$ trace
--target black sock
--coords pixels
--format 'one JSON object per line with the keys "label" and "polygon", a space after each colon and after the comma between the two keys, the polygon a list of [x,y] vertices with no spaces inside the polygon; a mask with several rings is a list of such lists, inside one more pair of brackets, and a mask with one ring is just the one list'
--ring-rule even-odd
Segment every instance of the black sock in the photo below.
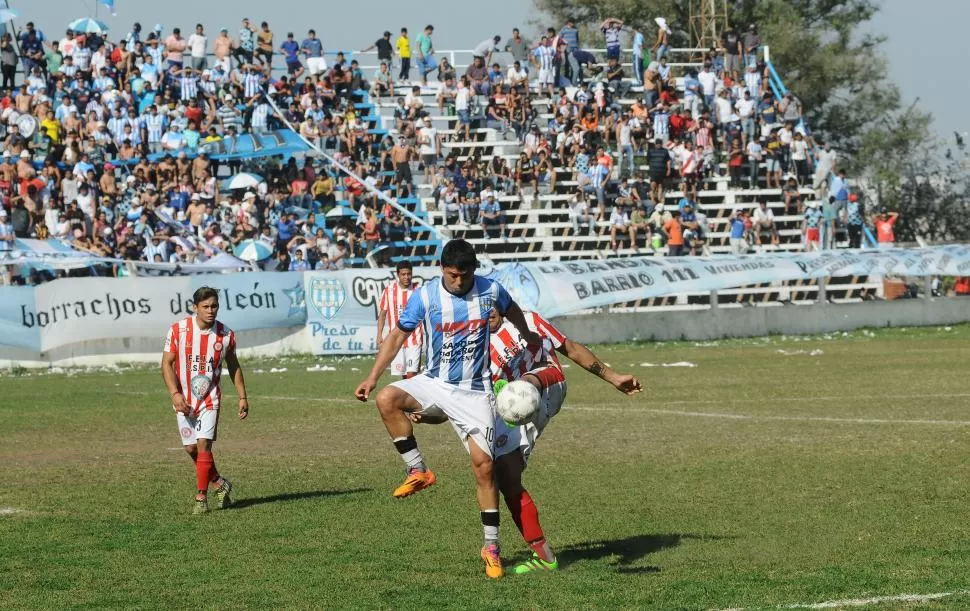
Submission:
{"label": "black sock", "polygon": [[393,438],[394,445],[409,469],[417,469],[423,471],[428,470],[418,449],[416,440],[413,436]]}

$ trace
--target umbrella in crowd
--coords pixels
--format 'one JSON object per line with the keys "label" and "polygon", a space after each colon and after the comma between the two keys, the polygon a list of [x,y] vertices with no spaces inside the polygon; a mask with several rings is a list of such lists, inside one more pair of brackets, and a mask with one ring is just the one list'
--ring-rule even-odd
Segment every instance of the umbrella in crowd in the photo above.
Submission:
{"label": "umbrella in crowd", "polygon": [[358,213],[348,206],[338,205],[326,213],[326,217],[330,218],[341,217],[354,217],[358,216]]}
{"label": "umbrella in crowd", "polygon": [[74,32],[79,33],[104,35],[108,32],[109,28],[104,22],[95,19],[87,18],[81,18],[71,22],[67,27]]}
{"label": "umbrella in crowd", "polygon": [[298,206],[291,206],[284,209],[287,214],[296,214],[298,219],[303,220],[307,218],[310,212],[306,209]]}
{"label": "umbrella in crowd", "polygon": [[272,250],[271,246],[261,240],[253,239],[248,239],[240,242],[234,249],[234,254],[239,258],[246,261],[261,261],[268,258],[272,255]]}
{"label": "umbrella in crowd", "polygon": [[263,182],[263,178],[257,174],[249,173],[239,173],[224,181],[224,189],[231,190],[253,188],[262,182]]}

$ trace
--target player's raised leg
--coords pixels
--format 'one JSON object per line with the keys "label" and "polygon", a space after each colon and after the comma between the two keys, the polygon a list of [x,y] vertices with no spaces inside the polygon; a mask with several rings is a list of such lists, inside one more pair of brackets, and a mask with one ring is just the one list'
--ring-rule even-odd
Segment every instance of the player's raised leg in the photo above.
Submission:
{"label": "player's raised leg", "polygon": [[435,475],[426,465],[413,434],[413,426],[406,413],[420,410],[422,405],[406,391],[393,384],[381,389],[376,398],[376,404],[387,431],[406,466],[407,475],[403,484],[394,490],[393,497],[404,498],[435,484]]}
{"label": "player's raised leg", "polygon": [[522,474],[525,468],[525,462],[521,452],[517,450],[497,459],[495,465],[497,479],[500,490],[512,517],[523,538],[533,551],[533,557],[529,560],[519,564],[511,569],[512,573],[517,574],[558,569],[558,561],[551,547],[546,540],[543,530],[539,521],[538,510],[531,496],[522,483]]}

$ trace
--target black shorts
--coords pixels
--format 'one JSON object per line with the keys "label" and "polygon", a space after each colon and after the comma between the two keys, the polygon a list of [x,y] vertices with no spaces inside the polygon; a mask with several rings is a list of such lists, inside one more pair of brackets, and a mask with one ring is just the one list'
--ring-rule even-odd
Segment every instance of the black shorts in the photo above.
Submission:
{"label": "black shorts", "polygon": [[412,182],[412,177],[410,165],[407,161],[402,163],[398,163],[396,167],[396,182],[404,182],[408,183]]}
{"label": "black shorts", "polygon": [[293,75],[298,73],[302,68],[302,64],[298,61],[294,62],[287,62],[287,70],[288,74]]}
{"label": "black shorts", "polygon": [[650,172],[650,176],[651,182],[662,184],[666,181],[666,174],[663,172]]}

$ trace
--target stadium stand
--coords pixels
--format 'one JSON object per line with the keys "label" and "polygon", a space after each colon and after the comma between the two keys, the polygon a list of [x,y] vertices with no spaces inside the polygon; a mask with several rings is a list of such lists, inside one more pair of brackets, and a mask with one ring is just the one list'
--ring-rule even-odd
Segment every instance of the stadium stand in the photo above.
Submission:
{"label": "stadium stand", "polygon": [[[252,52],[248,30],[200,42],[217,53],[200,59],[177,31],[142,33],[139,25],[115,42],[96,33],[69,32],[54,49],[30,23],[16,42],[6,35],[0,51],[16,46],[25,78],[11,82],[2,97],[0,189],[8,222],[0,218],[0,236],[61,240],[116,262],[70,273],[138,273],[137,261],[178,266],[232,251],[265,269],[302,270],[391,264],[403,258],[430,264],[444,238],[464,237],[492,262],[647,256],[700,256],[805,250],[807,237],[821,229],[815,248],[848,244],[843,219],[847,188],[829,194],[834,156],[816,152],[796,97],[787,92],[764,54],[746,56],[743,74],[725,71],[723,53],[712,49],[702,62],[689,60],[699,49],[676,49],[637,68],[629,51],[608,60],[601,49],[571,51],[555,31],[514,58],[500,49],[437,53],[445,59],[425,84],[410,81],[398,65],[380,66],[369,53],[325,52],[313,38],[282,43],[283,67]],[[815,284],[789,283],[722,292],[721,303],[797,302],[821,297]],[[863,277],[842,279],[825,290],[828,300],[855,300],[876,297],[882,285]],[[711,294],[657,299],[626,306],[708,304]],[[38,282],[54,275],[34,268],[13,281]],[[239,154],[248,136],[251,148]]]}

